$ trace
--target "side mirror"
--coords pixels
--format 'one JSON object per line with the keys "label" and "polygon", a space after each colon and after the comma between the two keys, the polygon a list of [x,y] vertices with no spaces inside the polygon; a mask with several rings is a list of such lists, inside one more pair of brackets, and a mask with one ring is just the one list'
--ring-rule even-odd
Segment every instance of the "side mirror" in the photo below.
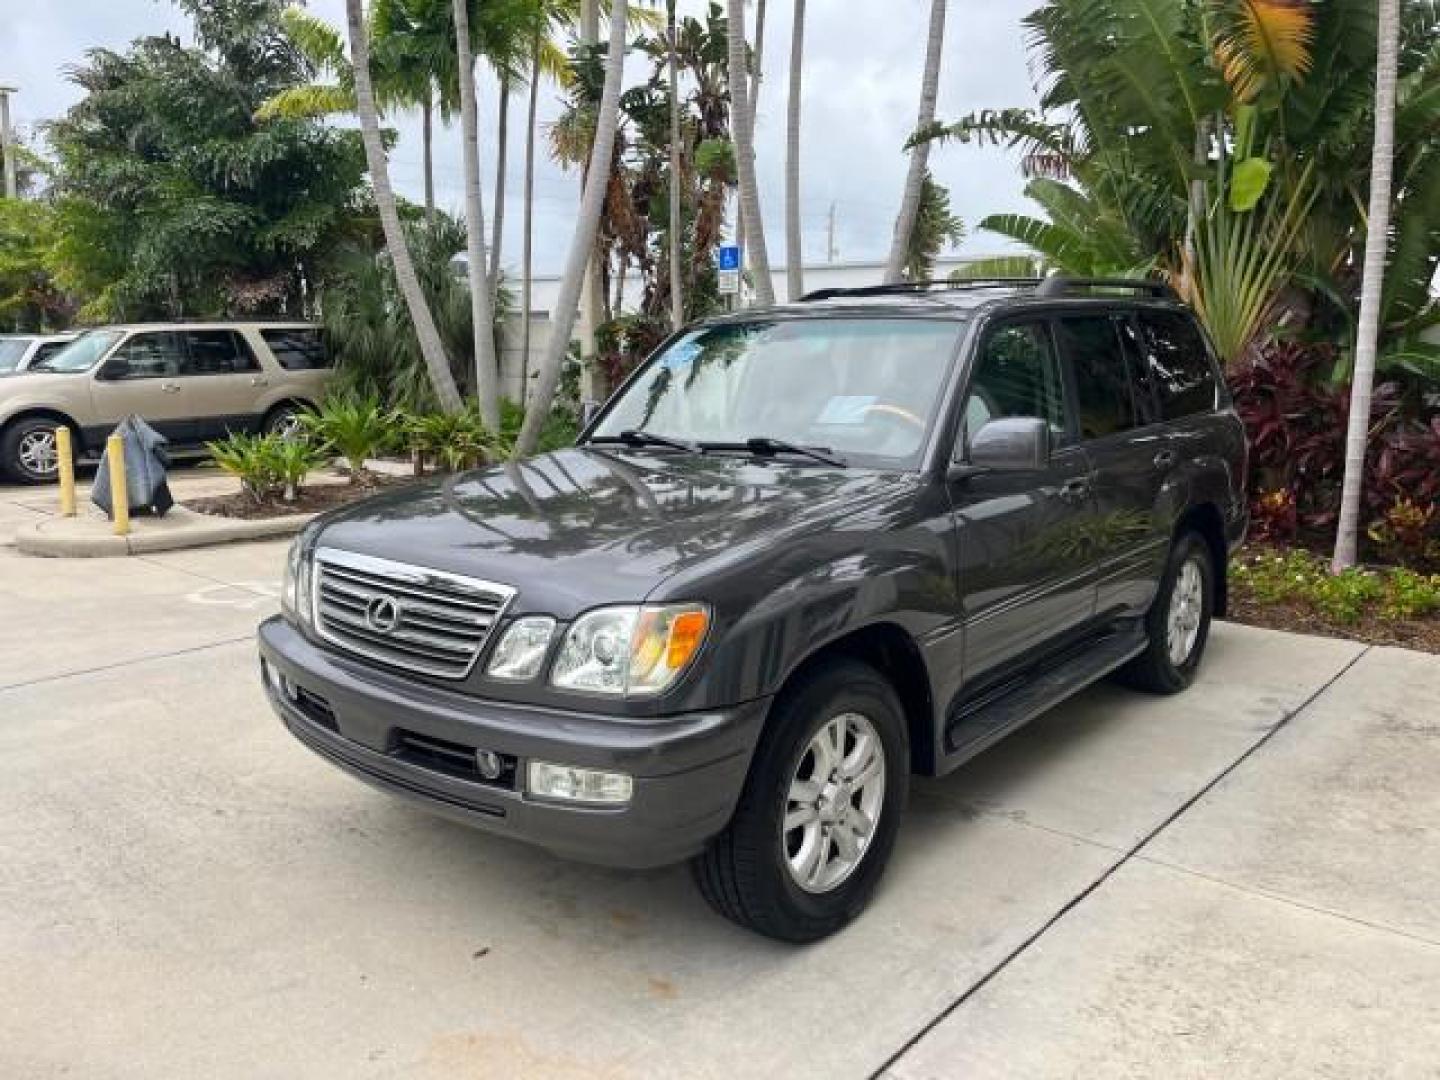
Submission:
{"label": "side mirror", "polygon": [[124,357],[112,356],[103,364],[98,372],[97,377],[102,380],[114,380],[123,378],[129,373],[129,363]]}
{"label": "side mirror", "polygon": [[1051,454],[1051,432],[1049,424],[1044,420],[1032,417],[1013,417],[993,420],[986,423],[971,437],[967,462],[952,465],[950,475],[953,480],[985,472],[1040,470],[1048,466]]}

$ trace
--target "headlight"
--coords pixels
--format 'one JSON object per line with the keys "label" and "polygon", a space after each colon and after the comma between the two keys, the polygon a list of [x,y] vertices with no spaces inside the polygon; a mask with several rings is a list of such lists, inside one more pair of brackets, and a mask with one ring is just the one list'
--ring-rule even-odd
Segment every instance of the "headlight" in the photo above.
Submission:
{"label": "headlight", "polygon": [[551,682],[560,688],[615,695],[647,695],[659,693],[671,685],[698,652],[708,627],[709,612],[703,604],[684,604],[661,606],[632,606],[601,608],[583,615],[571,626],[552,671]]}
{"label": "headlight", "polygon": [[539,672],[548,651],[556,624],[552,617],[524,617],[512,623],[497,645],[487,667],[487,673],[490,677],[503,680],[520,681],[534,678]]}
{"label": "headlight", "polygon": [[303,553],[302,539],[297,538],[291,545],[287,555],[282,585],[281,604],[282,612],[293,621],[309,627],[312,620],[312,608],[310,574],[310,561]]}

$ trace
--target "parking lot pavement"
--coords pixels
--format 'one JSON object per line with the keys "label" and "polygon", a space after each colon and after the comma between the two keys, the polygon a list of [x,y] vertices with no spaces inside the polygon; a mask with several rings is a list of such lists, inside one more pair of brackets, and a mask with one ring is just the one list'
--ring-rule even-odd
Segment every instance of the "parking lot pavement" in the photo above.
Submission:
{"label": "parking lot pavement", "polygon": [[0,1076],[138,1077],[872,1076],[1198,1075],[1422,1075],[1439,1042],[1440,950],[1435,924],[1438,661],[1410,654],[1231,626],[1217,626],[1202,678],[1190,693],[1162,700],[1100,685],[947,779],[917,782],[893,867],[870,912],[837,938],[800,950],[751,937],[710,914],[681,869],[639,874],[588,868],[432,818],[344,777],[297,745],[270,714],[259,689],[250,629],[274,601],[284,543],[60,565],[67,575],[0,549],[0,605],[20,596],[59,630],[51,637],[11,634],[0,653]]}

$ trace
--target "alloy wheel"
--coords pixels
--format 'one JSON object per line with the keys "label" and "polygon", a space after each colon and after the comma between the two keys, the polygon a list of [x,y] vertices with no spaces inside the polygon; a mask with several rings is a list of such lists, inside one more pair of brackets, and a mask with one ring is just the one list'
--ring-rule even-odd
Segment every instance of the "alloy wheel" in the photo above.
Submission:
{"label": "alloy wheel", "polygon": [[840,885],[860,866],[875,835],[884,803],[885,777],[885,752],[879,735],[869,718],[849,711],[831,718],[816,731],[799,758],[787,792],[781,835],[782,852],[791,877],[800,888],[811,893],[826,893]]}

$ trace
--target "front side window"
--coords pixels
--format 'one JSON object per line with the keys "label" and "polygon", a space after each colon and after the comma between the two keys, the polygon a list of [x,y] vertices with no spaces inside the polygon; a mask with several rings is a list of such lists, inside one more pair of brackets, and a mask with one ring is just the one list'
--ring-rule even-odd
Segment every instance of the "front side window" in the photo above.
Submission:
{"label": "front side window", "polygon": [[1047,326],[1042,323],[1019,323],[999,327],[988,334],[977,354],[966,400],[962,438],[967,441],[983,425],[994,419],[1028,417],[1046,420],[1056,441],[1062,441],[1067,432],[1062,378]]}
{"label": "front side window", "polygon": [[91,331],[82,334],[55,354],[31,364],[29,370],[73,374],[89,371],[122,336],[118,331]]}
{"label": "front side window", "polygon": [[0,338],[0,372],[15,371],[24,357],[33,339],[27,338],[12,337],[10,338]]}
{"label": "front side window", "polygon": [[259,370],[259,364],[240,334],[232,330],[197,330],[185,332],[188,356],[182,372],[187,375],[217,375],[250,372]]}
{"label": "front side window", "polygon": [[953,320],[836,318],[769,321],[703,327],[685,334],[652,360],[604,416],[592,436],[614,438],[629,429],[725,447],[761,437],[832,450],[859,464],[883,468],[911,468],[918,464],[927,433],[935,419],[963,325]]}
{"label": "front side window", "polygon": [[331,364],[323,334],[319,329],[261,329],[260,334],[278,362],[285,370],[297,371],[329,368]]}
{"label": "front side window", "polygon": [[179,375],[186,360],[186,351],[181,335],[175,332],[148,332],[134,335],[120,346],[106,362],[102,378],[112,381],[175,377]]}
{"label": "front side window", "polygon": [[1138,424],[1130,374],[1114,320],[1107,316],[1065,316],[1058,321],[1057,330],[1062,352],[1074,375],[1081,438],[1094,439],[1132,429]]}
{"label": "front side window", "polygon": [[1217,397],[1217,381],[1203,337],[1191,319],[1178,313],[1161,311],[1142,311],[1139,316],[1141,346],[1151,381],[1158,396],[1163,420],[1174,420],[1215,409]]}

